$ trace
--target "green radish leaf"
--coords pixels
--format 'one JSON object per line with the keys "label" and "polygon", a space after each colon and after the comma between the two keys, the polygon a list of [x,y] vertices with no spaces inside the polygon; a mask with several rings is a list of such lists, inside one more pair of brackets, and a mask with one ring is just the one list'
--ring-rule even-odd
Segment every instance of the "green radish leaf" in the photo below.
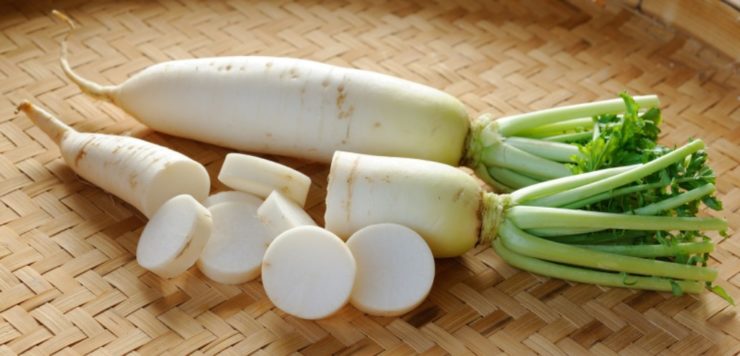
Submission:
{"label": "green radish leaf", "polygon": [[682,296],[684,293],[682,289],[678,283],[675,282],[677,281],[671,280],[670,281],[670,282],[672,290],[672,295],[675,296]]}
{"label": "green radish leaf", "polygon": [[710,291],[723,299],[733,306],[735,306],[735,304],[734,300],[722,287],[718,285],[712,286],[708,284],[707,287]]}

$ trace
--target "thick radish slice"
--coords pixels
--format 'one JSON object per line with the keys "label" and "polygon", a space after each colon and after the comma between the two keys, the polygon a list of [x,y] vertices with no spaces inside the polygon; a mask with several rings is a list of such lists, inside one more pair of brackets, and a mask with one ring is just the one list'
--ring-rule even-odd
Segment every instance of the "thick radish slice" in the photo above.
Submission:
{"label": "thick radish slice", "polygon": [[210,236],[212,229],[212,218],[210,212],[191,196],[187,195],[179,195],[167,201],[152,217],[145,227],[139,240],[136,253],[137,261],[142,267],[164,278],[170,278],[178,276],[194,265]]}
{"label": "thick radish slice", "polygon": [[137,138],[113,135],[78,132],[50,114],[26,101],[20,104],[18,109],[24,113],[59,146],[63,158],[73,171],[83,178],[129,203],[150,218],[164,202],[180,194],[189,194],[199,201],[205,199],[210,188],[210,181],[207,171],[203,165],[176,151]]}
{"label": "thick radish slice", "polygon": [[278,191],[273,191],[259,208],[257,211],[258,216],[273,235],[277,236],[283,232],[298,226],[310,225],[315,226],[317,225],[313,219],[309,216],[307,212],[291,200]]}
{"label": "thick radish slice", "polygon": [[289,167],[272,161],[257,157],[238,153],[230,153],[226,157],[218,177],[221,182],[230,188],[257,195],[262,198],[266,198],[273,190],[277,190],[300,205],[304,206],[311,182],[309,177]]}
{"label": "thick radish slice", "polygon": [[328,317],[347,304],[354,283],[356,270],[355,260],[344,242],[331,232],[315,226],[300,226],[282,233],[270,244],[264,257],[262,269],[262,281],[267,295],[275,306],[287,313],[305,319],[318,319]]}
{"label": "thick radish slice", "polygon": [[213,217],[214,226],[212,234],[198,261],[198,267],[207,277],[217,282],[227,284],[240,284],[257,278],[260,274],[260,267],[264,253],[274,236],[269,233],[256,215],[257,210],[262,201],[252,202],[227,202],[216,204],[209,209]]}
{"label": "thick radish slice", "polygon": [[396,224],[379,224],[366,227],[353,234],[346,243],[357,262],[357,275],[350,301],[356,308],[371,315],[386,316],[396,316],[406,313],[420,304],[428,294],[432,286],[435,272],[434,258],[429,247],[420,235],[407,227]]}
{"label": "thick radish slice", "polygon": [[251,194],[238,191],[222,191],[209,196],[203,201],[203,205],[208,208],[220,203],[231,202],[245,202],[251,204],[261,204],[262,200],[259,198]]}

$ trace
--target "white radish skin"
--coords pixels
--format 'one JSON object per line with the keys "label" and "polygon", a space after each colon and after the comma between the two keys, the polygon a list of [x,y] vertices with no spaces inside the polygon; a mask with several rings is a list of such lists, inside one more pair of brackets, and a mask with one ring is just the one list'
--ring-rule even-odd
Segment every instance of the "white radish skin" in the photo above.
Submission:
{"label": "white radish skin", "polygon": [[286,197],[278,191],[273,191],[257,210],[257,215],[264,224],[268,230],[273,236],[277,236],[283,232],[298,226],[317,226],[315,222],[309,215],[309,214],[294,202]]}
{"label": "white radish skin", "polygon": [[217,204],[229,202],[244,202],[250,204],[261,204],[263,200],[251,194],[238,191],[223,191],[211,195],[206,198],[203,203],[205,207],[209,208]]}
{"label": "white radish skin", "polygon": [[298,171],[287,166],[268,160],[254,156],[236,153],[231,153],[226,156],[218,177],[219,181],[231,188],[248,193],[254,194],[264,199],[274,190],[280,191],[301,206],[305,204],[311,181],[309,177]]}
{"label": "white radish skin", "polygon": [[475,179],[459,169],[435,162],[406,158],[373,156],[339,151],[335,155],[331,166],[327,191],[325,220],[326,228],[345,239],[361,228],[378,223],[397,223],[408,227],[419,233],[429,245],[435,257],[450,257],[459,256],[474,246],[478,240],[480,225],[481,193],[479,185]]}
{"label": "white radish skin", "polygon": [[144,229],[137,245],[137,262],[144,268],[153,272],[163,278],[173,278],[183,273],[195,264],[211,234],[213,222],[209,211],[189,195],[179,195],[167,201],[153,216]]}
{"label": "white radish skin", "polygon": [[329,162],[335,149],[373,154],[421,158],[457,165],[461,158],[469,123],[463,104],[450,95],[427,86],[380,73],[340,67],[302,59],[256,56],[191,59],[166,62],[150,66],[119,85],[102,86],[80,77],[66,62],[66,48],[61,61],[66,75],[86,93],[112,102],[148,126],[159,131],[244,151],[269,153]]}
{"label": "white radish skin", "polygon": [[287,313],[305,319],[320,319],[332,315],[347,303],[354,284],[356,269],[355,261],[350,251],[341,239],[327,230],[314,226],[300,226],[287,231],[277,237],[270,245],[264,257],[262,269],[262,280],[267,296],[275,306]]}
{"label": "white radish skin", "polygon": [[24,113],[59,146],[63,159],[78,175],[127,202],[142,212],[146,217],[151,217],[163,203],[180,194],[189,194],[199,201],[205,199],[210,188],[210,181],[207,171],[203,165],[174,150],[132,137],[91,133],[80,133],[45,111],[27,102],[24,102],[17,108]]}
{"label": "white radish skin", "polygon": [[207,277],[217,282],[225,284],[238,284],[247,282],[259,277],[262,259],[267,248],[274,236],[269,233],[256,215],[257,210],[262,201],[255,204],[243,202],[226,202],[214,205],[210,209],[213,219],[214,227],[211,236],[198,261],[198,267]]}
{"label": "white radish skin", "polygon": [[350,302],[358,309],[369,314],[379,316],[398,316],[410,311],[423,302],[431,289],[435,273],[434,259],[431,250],[420,235],[407,227],[396,224],[379,224],[366,227],[356,232],[348,239],[347,244],[357,262],[357,274]]}

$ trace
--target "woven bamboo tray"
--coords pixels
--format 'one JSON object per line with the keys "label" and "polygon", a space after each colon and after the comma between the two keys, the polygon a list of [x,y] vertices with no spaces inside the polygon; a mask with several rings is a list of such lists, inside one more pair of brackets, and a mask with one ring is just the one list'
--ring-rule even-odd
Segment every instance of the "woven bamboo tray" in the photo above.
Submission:
{"label": "woven bamboo tray", "polygon": [[[214,180],[228,150],[152,132],[116,108],[84,96],[62,76],[57,60],[65,25],[48,14],[52,8],[62,9],[82,25],[71,42],[72,63],[88,78],[105,83],[118,83],[147,66],[165,60],[207,56],[256,54],[300,57],[388,73],[444,89],[464,101],[472,116],[485,112],[502,115],[611,97],[620,91],[660,94],[664,107],[663,143],[678,144],[695,135],[706,139],[711,156],[732,237],[719,243],[711,264],[719,270],[719,284],[740,300],[740,148],[740,82],[736,64],[691,38],[611,5],[590,14],[566,2],[533,0],[522,3],[505,1],[371,2],[197,2],[193,1],[21,2],[0,5],[0,323],[0,353],[17,354],[263,354],[496,354],[734,354],[740,352],[740,321],[736,309],[712,294],[676,297],[666,294],[597,287],[544,278],[509,267],[489,248],[479,247],[460,258],[438,261],[434,288],[424,304],[401,318],[369,317],[348,306],[333,318],[314,322],[296,319],[272,307],[258,281],[238,286],[219,285],[208,280],[195,268],[177,279],[163,280],[137,266],[133,253],[145,220],[130,207],[76,177],[61,159],[58,150],[27,118],[14,114],[14,105],[26,98],[45,106],[82,131],[131,134],[174,148],[206,164]],[[314,181],[308,203],[312,215],[321,223],[328,166],[271,156],[308,174]]]}

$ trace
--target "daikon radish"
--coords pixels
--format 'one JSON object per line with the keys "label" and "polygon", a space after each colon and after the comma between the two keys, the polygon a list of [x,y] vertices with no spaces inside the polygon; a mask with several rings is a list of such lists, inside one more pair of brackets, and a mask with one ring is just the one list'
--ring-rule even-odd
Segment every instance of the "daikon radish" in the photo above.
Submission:
{"label": "daikon radish", "polygon": [[265,199],[274,190],[279,191],[300,205],[304,205],[311,183],[310,178],[302,173],[287,166],[278,163],[254,156],[236,153],[229,153],[226,157],[218,177],[221,182],[230,188],[253,194]]}
{"label": "daikon radish", "polygon": [[695,140],[677,149],[661,151],[657,158],[643,164],[597,171],[553,180],[523,188],[507,196],[481,191],[474,179],[460,170],[440,163],[407,158],[373,156],[339,151],[333,159],[328,182],[325,219],[327,229],[345,237],[367,226],[382,223],[397,223],[411,228],[425,239],[436,257],[458,256],[475,245],[479,238],[482,243],[492,243],[503,259],[521,268],[549,276],[609,286],[667,291],[697,293],[717,277],[717,271],[704,266],[712,245],[702,232],[727,230],[727,222],[722,218],[696,216],[701,201],[713,209],[721,209],[721,204],[714,196],[714,174],[708,166],[703,141]]}
{"label": "daikon radish", "polygon": [[273,236],[277,236],[283,232],[295,227],[307,225],[312,226],[316,226],[315,221],[309,216],[307,212],[290,199],[286,198],[283,194],[278,191],[273,191],[257,210],[257,215],[261,220]]}
{"label": "daikon radish", "polygon": [[138,243],[136,255],[138,264],[164,278],[173,278],[183,273],[195,264],[211,234],[212,228],[212,218],[210,212],[191,196],[187,195],[179,195],[167,201],[153,216],[144,229]]}
{"label": "daikon radish", "polygon": [[23,112],[59,146],[63,158],[73,171],[83,178],[131,204],[145,215],[150,218],[163,203],[180,194],[189,194],[199,201],[205,199],[210,188],[210,180],[206,169],[199,163],[176,151],[137,138],[113,135],[90,133],[80,133],[45,111],[26,101],[19,105],[18,110]]}
{"label": "daikon radish", "polygon": [[214,225],[213,232],[198,261],[198,267],[207,277],[217,282],[227,284],[237,284],[247,282],[256,278],[260,275],[260,267],[264,253],[274,236],[267,231],[264,225],[255,214],[261,202],[245,202],[226,202],[214,205],[210,209]]}
{"label": "daikon radish", "polygon": [[372,315],[385,316],[395,316],[403,314],[418,306],[428,294],[432,286],[435,272],[434,258],[429,247],[420,235],[407,227],[396,224],[378,224],[365,227],[356,232],[348,239],[347,244],[357,263],[357,274],[350,300],[351,304],[360,310]]}
{"label": "daikon radish", "polygon": [[270,245],[266,251],[262,265],[262,282],[268,297],[274,305],[289,314],[306,319],[320,319],[332,315],[347,303],[354,284],[356,269],[355,261],[350,251],[341,239],[327,230],[314,226],[300,226],[287,231],[278,236]]}
{"label": "daikon radish", "polygon": [[244,202],[252,204],[261,204],[262,200],[259,198],[251,194],[238,191],[222,191],[209,196],[204,200],[203,205],[208,208],[220,203],[231,202]]}

